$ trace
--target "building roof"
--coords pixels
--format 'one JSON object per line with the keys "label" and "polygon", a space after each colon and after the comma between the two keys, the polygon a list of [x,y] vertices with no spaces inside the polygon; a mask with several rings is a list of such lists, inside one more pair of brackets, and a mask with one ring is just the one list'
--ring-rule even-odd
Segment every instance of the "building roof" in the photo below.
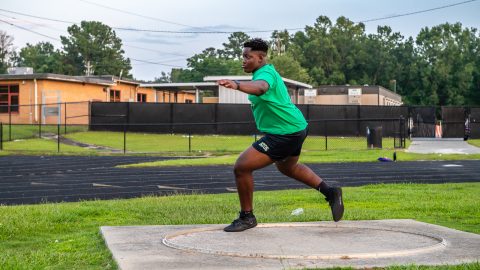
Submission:
{"label": "building roof", "polygon": [[150,87],[155,88],[161,90],[169,90],[173,91],[186,90],[215,90],[219,87],[218,86],[215,82],[191,82],[187,83],[144,83],[140,84],[140,87]]}
{"label": "building roof", "polygon": [[357,88],[362,89],[362,94],[381,94],[397,100],[401,101],[402,97],[398,94],[392,91],[381,86],[375,85],[322,85],[318,87],[318,95],[344,95],[348,94],[348,89]]}
{"label": "building roof", "polygon": [[[252,75],[242,76],[233,76],[224,75],[220,76],[209,76],[203,77],[204,81],[216,81],[224,79],[231,80],[248,81],[252,79]],[[308,84],[282,77],[282,79],[288,88],[298,89],[301,88],[309,88],[307,89],[313,88],[313,86]]]}
{"label": "building roof", "polygon": [[139,85],[141,83],[133,80],[120,78],[112,75],[86,76],[73,76],[60,74],[48,73],[34,73],[32,74],[22,74],[18,75],[4,74],[0,74],[0,81],[23,80],[31,80],[36,79],[53,80],[70,82],[83,83],[96,84],[108,86],[114,85],[119,82],[130,84]]}

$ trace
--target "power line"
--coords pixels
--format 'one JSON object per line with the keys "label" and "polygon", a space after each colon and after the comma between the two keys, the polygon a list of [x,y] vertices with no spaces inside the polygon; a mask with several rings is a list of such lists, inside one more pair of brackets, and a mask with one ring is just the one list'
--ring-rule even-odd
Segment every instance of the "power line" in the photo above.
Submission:
{"label": "power line", "polygon": [[396,15],[389,16],[371,19],[359,21],[354,23],[362,23],[376,21],[394,18],[406,16],[423,13],[441,9],[447,8],[451,7],[468,3],[478,1],[476,0],[468,0],[470,1],[465,1],[453,4],[443,6],[439,7],[422,10],[418,11],[412,12]]}
{"label": "power line", "polygon": [[[40,33],[21,26],[8,22],[4,20],[0,19],[0,22],[2,22],[4,23],[18,28],[35,34],[52,39],[58,41],[60,41],[61,40],[56,38]],[[130,58],[128,58],[134,61],[146,63],[151,64],[167,66],[174,67],[183,68],[180,66],[167,64],[160,62],[154,62],[145,60]]]}
{"label": "power line", "polygon": [[204,29],[204,28],[192,26],[175,22],[161,19],[144,15],[135,13],[133,12],[127,11],[112,7],[104,5],[89,1],[85,0],[78,0],[92,5],[93,5],[108,9],[127,14],[143,18],[145,18],[149,19],[179,26],[190,27],[200,29]]}
{"label": "power line", "polygon": [[0,16],[4,16],[3,17],[12,19],[18,21],[22,21],[27,22],[33,25],[44,28],[48,28],[58,32],[64,32],[64,30],[62,30],[49,26],[35,22],[24,19],[21,19],[14,17],[8,15],[0,14]]}
{"label": "power line", "polygon": [[130,58],[131,60],[144,63],[156,65],[161,65],[166,66],[179,68],[183,68],[182,66],[166,64],[161,62],[155,62],[144,60],[137,59],[131,58]]}
{"label": "power line", "polygon": [[[0,11],[8,12],[34,18],[51,21],[66,23],[71,24],[75,24],[75,22],[64,21],[60,20],[46,18],[44,17],[36,16],[18,12],[3,10],[5,9],[0,9]],[[167,52],[141,47],[131,45],[123,44],[123,46],[128,47],[139,49],[156,52],[164,54],[177,55],[175,56],[189,57],[186,55],[184,55],[176,53]],[[40,25],[32,22],[30,22],[30,23],[38,25],[42,27],[45,27],[50,28],[56,31],[63,32],[65,32],[58,29]],[[0,16],[2,16],[18,20],[18,18],[12,17],[10,17],[6,15],[0,14]],[[28,30],[27,29],[20,26],[15,25],[15,27],[18,27],[24,30]],[[35,32],[35,33],[44,36],[46,35],[39,33]],[[59,39],[52,38],[54,39],[59,41]]]}
{"label": "power line", "polygon": [[64,23],[73,24],[77,24],[76,22],[66,21],[62,20],[54,19],[38,16],[33,15],[29,14],[27,14],[19,12],[2,9],[0,7],[0,11],[9,12],[7,13],[12,13],[29,17],[31,17],[44,20],[59,22]]}
{"label": "power line", "polygon": [[[275,31],[278,31],[278,29],[262,30],[239,31],[183,31],[163,30],[141,29],[134,28],[112,27],[118,30],[130,31],[141,32],[150,32],[159,33],[190,34],[232,34],[236,32],[251,33],[267,33]],[[282,29],[285,30],[303,30],[303,28],[288,28],[286,29]]]}
{"label": "power line", "polygon": [[161,51],[154,49],[147,48],[135,46],[123,44],[123,46],[132,48],[145,50],[148,51],[156,52],[164,54],[175,55],[173,56],[189,57],[189,56],[181,54],[168,52]]}
{"label": "power line", "polygon": [[[113,26],[110,28],[117,30],[125,31],[142,32],[164,33],[173,34],[232,34],[236,32],[240,32],[241,30],[234,31],[214,31],[210,30],[204,31],[182,31],[166,30],[144,29],[135,28],[119,27]],[[0,11],[17,14],[20,15],[39,19],[69,24],[79,24],[76,22],[55,19],[33,15],[4,9],[0,9]],[[241,31],[245,33],[266,33],[276,31],[279,29],[271,29],[269,30],[261,30]],[[293,31],[297,30],[301,30],[304,28],[286,28],[285,30]],[[205,29],[203,28],[185,25],[181,25],[184,26],[200,29]],[[79,0],[84,1],[86,0]]]}
{"label": "power line", "polygon": [[38,35],[49,38],[50,39],[57,41],[60,41],[60,39],[43,34],[29,29],[21,26],[19,26],[15,24],[5,21],[1,19],[0,18],[0,22],[2,22],[21,29]]}

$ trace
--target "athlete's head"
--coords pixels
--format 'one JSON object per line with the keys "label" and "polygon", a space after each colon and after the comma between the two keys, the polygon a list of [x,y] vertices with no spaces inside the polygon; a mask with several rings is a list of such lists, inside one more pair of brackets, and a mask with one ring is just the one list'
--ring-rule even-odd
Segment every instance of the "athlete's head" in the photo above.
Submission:
{"label": "athlete's head", "polygon": [[255,38],[248,41],[244,43],[242,68],[243,68],[245,72],[249,73],[253,72],[262,66],[266,64],[266,60],[268,49],[268,44],[263,40],[259,38]]}

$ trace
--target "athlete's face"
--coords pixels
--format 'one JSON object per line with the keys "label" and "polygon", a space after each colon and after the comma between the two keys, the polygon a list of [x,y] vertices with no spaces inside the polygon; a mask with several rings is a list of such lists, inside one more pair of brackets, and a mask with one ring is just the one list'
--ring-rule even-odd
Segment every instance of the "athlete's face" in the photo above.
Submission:
{"label": "athlete's face", "polygon": [[243,59],[242,66],[243,70],[247,73],[251,73],[253,72],[260,67],[265,64],[265,53],[260,51],[252,51],[251,48],[247,47],[243,49]]}

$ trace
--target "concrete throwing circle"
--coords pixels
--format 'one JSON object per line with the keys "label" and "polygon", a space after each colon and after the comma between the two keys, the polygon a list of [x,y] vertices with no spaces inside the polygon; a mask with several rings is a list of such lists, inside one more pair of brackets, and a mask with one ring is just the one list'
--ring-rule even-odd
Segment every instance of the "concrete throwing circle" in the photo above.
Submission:
{"label": "concrete throwing circle", "polygon": [[215,227],[201,228],[181,231],[165,236],[161,242],[167,246],[172,248],[210,254],[243,257],[282,259],[339,259],[372,258],[403,256],[431,252],[444,248],[447,244],[443,238],[425,233],[401,231],[397,229],[384,229],[353,226],[331,225],[293,224],[259,224],[256,228],[238,233],[228,233],[223,231],[223,227]]}

